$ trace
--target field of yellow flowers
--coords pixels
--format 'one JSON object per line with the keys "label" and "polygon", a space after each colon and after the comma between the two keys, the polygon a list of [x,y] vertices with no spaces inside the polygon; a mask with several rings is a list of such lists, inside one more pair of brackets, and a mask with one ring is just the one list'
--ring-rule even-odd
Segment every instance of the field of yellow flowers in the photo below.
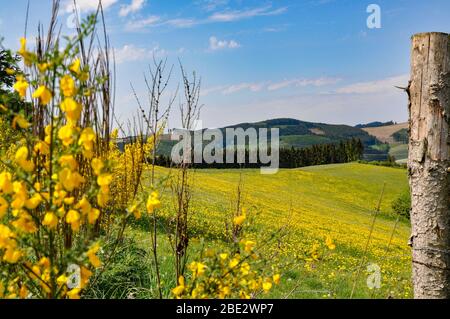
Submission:
{"label": "field of yellow flowers", "polygon": [[[401,219],[397,221],[391,210],[391,203],[407,186],[406,170],[351,163],[347,164],[319,166],[292,170],[282,170],[276,175],[260,175],[258,170],[199,170],[194,173],[191,231],[202,247],[216,247],[226,236],[228,215],[236,200],[236,185],[242,184],[242,200],[247,210],[250,232],[258,242],[268,265],[281,274],[280,284],[271,291],[269,296],[276,298],[388,298],[411,298],[409,248],[407,244],[409,233],[409,221]],[[161,214],[170,209],[173,198],[169,189],[162,193],[163,208]],[[157,177],[164,177],[173,174],[169,169],[157,168]],[[370,285],[371,279],[379,269],[379,286]],[[146,240],[141,231],[136,229],[132,232],[141,239],[144,247]],[[380,214],[374,213],[380,200]]]}
{"label": "field of yellow flowers", "polygon": [[[259,170],[193,170],[186,161],[171,170],[155,166],[157,142],[165,127],[169,110],[161,113],[159,100],[151,100],[148,114],[140,107],[145,120],[132,129],[136,138],[120,150],[117,142],[118,134],[131,135],[120,128],[112,129],[114,115],[111,99],[112,74],[107,51],[99,50],[96,58],[85,54],[85,39],[96,39],[97,15],[91,15],[81,25],[76,35],[60,43],[50,27],[45,51],[41,50],[45,38],[39,36],[37,49],[22,37],[18,53],[6,52],[11,57],[10,66],[1,71],[10,83],[11,88],[0,96],[0,298],[68,298],[288,298],[407,298],[411,296],[410,277],[410,255],[408,245],[409,223],[391,212],[391,202],[407,188],[406,170],[351,163],[280,171],[274,175],[261,175]],[[200,85],[194,72],[190,80],[181,66],[186,100],[181,105],[184,128],[191,131],[193,119],[198,118]],[[162,77],[165,63],[156,65],[156,79]],[[161,96],[160,86],[156,85],[152,96]],[[58,5],[55,1],[52,16],[57,17]]]}

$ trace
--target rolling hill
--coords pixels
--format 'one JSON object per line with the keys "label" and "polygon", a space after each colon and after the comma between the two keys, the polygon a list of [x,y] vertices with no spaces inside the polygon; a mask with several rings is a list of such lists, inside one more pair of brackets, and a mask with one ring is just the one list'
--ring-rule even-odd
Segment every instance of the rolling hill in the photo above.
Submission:
{"label": "rolling hill", "polygon": [[376,137],[380,141],[386,144],[387,149],[386,150],[389,154],[389,155],[394,157],[398,163],[405,163],[408,156],[408,147],[407,143],[408,139],[408,123],[401,123],[397,124],[374,127],[367,127],[361,128],[372,136]]}
{"label": "rolling hill", "polygon": [[[308,122],[290,118],[282,118],[278,119],[274,119],[252,123],[242,123],[220,128],[224,134],[227,128],[242,128],[245,130],[249,128],[253,128],[257,129],[262,128],[279,128],[280,132],[280,146],[284,148],[302,148],[318,144],[325,144],[336,143],[353,138],[360,139],[367,148],[380,143],[376,137],[370,135],[369,133],[362,129],[346,125],[342,125],[319,123]],[[158,149],[158,154],[169,155],[171,148],[176,142],[170,140],[170,136],[166,135],[162,139]]]}

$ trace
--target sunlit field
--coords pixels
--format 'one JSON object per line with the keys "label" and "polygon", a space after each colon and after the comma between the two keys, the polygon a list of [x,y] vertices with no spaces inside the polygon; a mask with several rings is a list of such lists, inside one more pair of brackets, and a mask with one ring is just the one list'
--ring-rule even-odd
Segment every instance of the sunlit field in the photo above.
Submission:
{"label": "sunlit field", "polygon": [[[251,227],[252,236],[257,237],[260,243],[269,240],[261,249],[273,267],[280,268],[282,283],[273,289],[269,296],[276,298],[374,298],[404,298],[411,297],[410,274],[410,256],[407,244],[409,233],[409,221],[401,219],[396,223],[390,204],[407,186],[406,170],[351,163],[347,164],[318,166],[292,170],[282,170],[276,175],[261,175],[258,170],[199,170],[194,173],[195,178],[193,199],[192,232],[196,252],[202,247],[213,247],[223,245],[226,221],[236,199],[236,186],[242,181],[244,206],[255,211],[254,223]],[[381,289],[369,289],[367,285],[368,276],[367,267],[371,263],[379,265],[381,272]],[[129,230],[137,239],[141,248],[148,249],[149,241],[141,225],[136,225]],[[169,210],[173,199],[170,191],[166,190],[162,195],[165,209]],[[174,173],[169,169],[157,168],[157,174],[160,178]],[[280,231],[284,234],[282,240],[269,241],[271,235]],[[336,249],[328,249],[326,242],[327,237],[332,239]],[[375,210],[382,195],[379,215],[375,216]],[[161,245],[168,245],[167,238],[161,236]],[[170,272],[166,271],[166,276],[170,277]],[[374,221],[374,226],[371,234],[371,226]]]}

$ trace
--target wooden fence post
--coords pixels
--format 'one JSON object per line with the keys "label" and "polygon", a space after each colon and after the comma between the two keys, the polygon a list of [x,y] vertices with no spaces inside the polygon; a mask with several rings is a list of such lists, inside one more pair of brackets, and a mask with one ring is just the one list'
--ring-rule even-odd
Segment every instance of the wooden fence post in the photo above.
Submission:
{"label": "wooden fence post", "polygon": [[409,124],[410,128],[408,170],[411,193],[411,216],[412,232],[410,242],[412,249],[412,274],[415,298],[450,298],[450,151],[450,132],[449,128],[450,118],[450,37],[448,33],[419,33],[412,37],[411,66],[411,80],[409,84]]}

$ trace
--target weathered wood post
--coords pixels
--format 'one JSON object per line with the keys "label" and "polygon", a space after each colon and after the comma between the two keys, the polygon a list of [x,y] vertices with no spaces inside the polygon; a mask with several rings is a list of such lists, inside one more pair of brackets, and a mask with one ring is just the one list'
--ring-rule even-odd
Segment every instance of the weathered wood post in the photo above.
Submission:
{"label": "weathered wood post", "polygon": [[411,214],[412,232],[410,242],[412,249],[412,273],[415,298],[450,298],[450,146],[450,41],[449,34],[441,33],[422,33],[412,36],[411,69],[411,80],[409,86],[410,103],[409,108],[409,119],[410,133],[408,167],[412,206]]}

